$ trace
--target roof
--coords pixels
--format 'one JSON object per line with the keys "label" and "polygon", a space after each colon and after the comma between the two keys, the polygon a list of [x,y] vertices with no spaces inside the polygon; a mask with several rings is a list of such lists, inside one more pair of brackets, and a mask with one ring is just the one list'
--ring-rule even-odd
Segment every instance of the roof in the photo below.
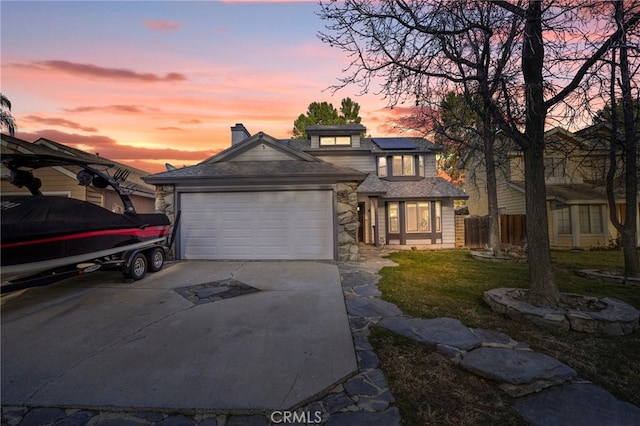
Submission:
{"label": "roof", "polygon": [[417,145],[407,138],[372,138],[375,145],[384,150],[405,149],[416,149]]}
{"label": "roof", "polygon": [[[45,138],[41,138],[34,142],[30,142],[8,135],[2,134],[1,138],[3,142],[3,150],[6,144],[8,149],[13,149],[22,153],[32,154],[65,156],[96,164],[105,163],[110,163],[118,168],[128,170],[130,173],[126,181],[123,186],[138,192],[151,195],[155,194],[154,187],[144,182],[141,178],[149,173],[111,160],[107,158],[91,154],[85,152]],[[75,175],[82,168],[70,165],[68,166],[57,166],[68,170]]]}
{"label": "roof", "polygon": [[273,148],[286,154],[294,160],[317,161],[318,159],[300,150],[295,147],[282,144],[280,140],[274,138],[262,132],[258,132],[257,134],[240,142],[235,144],[221,152],[201,162],[202,163],[212,163],[230,160],[237,156],[254,148],[261,144],[265,144]]}
{"label": "roof", "polygon": [[369,195],[380,195],[383,199],[436,198],[441,198],[464,199],[468,198],[467,194],[441,177],[428,177],[418,180],[393,180],[381,179],[374,173],[369,173],[366,179],[359,185],[357,192]]}
{"label": "roof", "polygon": [[[351,154],[355,152],[366,152],[376,154],[383,154],[429,153],[441,151],[442,147],[419,137],[387,138],[375,137],[377,138],[362,138],[360,142],[360,148],[356,148],[348,146],[342,147],[329,147],[311,148],[309,139],[284,139],[280,140],[281,143],[291,146],[303,151],[313,153],[313,152],[328,151],[336,152],[338,151]],[[411,149],[397,147],[398,143],[407,144],[411,144],[416,147]],[[384,149],[374,142],[379,142],[386,147],[385,141],[390,141],[391,148]]]}
{"label": "roof", "polygon": [[[605,186],[588,183],[573,183],[569,184],[546,184],[546,196],[547,200],[557,200],[564,204],[595,203],[601,204],[607,202],[607,198]],[[511,187],[523,193],[524,193],[524,181],[513,181],[509,183]],[[614,196],[618,199],[624,199],[624,192],[621,190],[616,190]]]}
{"label": "roof", "polygon": [[[367,174],[348,168],[323,161],[292,146],[283,145],[280,141],[260,131],[259,133],[196,165],[159,173],[146,177],[145,181],[152,184],[180,183],[185,184],[210,184],[217,185],[290,183],[334,183],[342,181],[362,181]],[[290,160],[241,161],[231,161],[236,157],[263,144],[287,154]]]}
{"label": "roof", "polygon": [[317,134],[318,135],[327,135],[336,136],[356,134],[362,134],[366,132],[366,128],[362,124],[356,123],[350,123],[348,124],[320,125],[309,125],[305,127],[307,135]]}
{"label": "roof", "polygon": [[217,179],[254,178],[310,176],[321,177],[340,176],[363,179],[365,174],[348,168],[338,166],[322,161],[313,161],[281,160],[279,161],[255,161],[203,163],[149,176],[144,180],[148,182],[157,183],[161,181],[166,182],[177,179],[201,178],[205,177]]}

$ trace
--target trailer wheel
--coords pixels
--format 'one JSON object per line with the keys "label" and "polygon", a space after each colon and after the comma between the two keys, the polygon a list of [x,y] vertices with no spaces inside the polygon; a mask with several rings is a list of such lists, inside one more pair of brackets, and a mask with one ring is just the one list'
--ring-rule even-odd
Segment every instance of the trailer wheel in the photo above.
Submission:
{"label": "trailer wheel", "polygon": [[136,281],[142,279],[145,275],[147,271],[147,261],[146,256],[142,253],[138,253],[133,257],[129,267],[124,273],[125,277],[130,278]]}
{"label": "trailer wheel", "polygon": [[147,268],[147,272],[156,272],[162,269],[164,265],[165,258],[165,254],[164,250],[160,247],[156,247],[156,248],[148,250],[145,254],[146,254],[147,262],[148,263]]}

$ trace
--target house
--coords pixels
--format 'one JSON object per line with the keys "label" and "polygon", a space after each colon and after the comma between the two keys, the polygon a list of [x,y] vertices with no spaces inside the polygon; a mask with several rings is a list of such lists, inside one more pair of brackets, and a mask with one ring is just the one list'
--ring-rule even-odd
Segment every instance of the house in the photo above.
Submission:
{"label": "house", "polygon": [[[0,140],[0,154],[6,154],[11,153],[60,155],[73,157],[90,162],[111,163],[116,166],[110,170],[118,168],[129,171],[129,175],[124,186],[130,191],[129,196],[138,213],[153,213],[155,209],[155,187],[142,181],[142,177],[149,173],[118,163],[99,156],[90,154],[45,138],[40,138],[34,142],[30,142],[7,135],[2,134]],[[38,169],[34,171],[34,176],[42,180],[41,192],[45,195],[56,195],[69,197],[90,202],[115,212],[124,212],[124,207],[119,196],[110,186],[104,189],[88,186],[79,185],[76,176],[80,168],[76,166],[67,166]],[[6,195],[29,194],[27,188],[18,188],[13,185],[3,178],[0,187],[1,193]],[[1,174],[4,178],[9,173],[3,167]]]}
{"label": "house", "polygon": [[466,194],[436,175],[435,155],[440,148],[421,138],[363,138],[366,128],[358,124],[306,127],[309,140],[277,139],[261,132],[252,136],[241,123],[231,128],[232,147],[196,165],[149,176],[144,180],[157,186],[157,207],[173,220],[180,213],[175,256],[180,259],[305,259],[354,260],[358,258],[358,244],[441,247],[453,247],[455,242],[453,200],[466,198]]}
{"label": "house", "polygon": [[[593,126],[574,133],[558,127],[545,132],[545,177],[550,241],[552,248],[578,248],[605,247],[615,243],[619,235],[609,218],[609,210],[604,182],[606,171],[605,166],[608,155],[608,142],[601,137],[594,137],[597,129]],[[498,206],[501,215],[525,215],[525,195],[524,156],[520,150],[512,149],[508,153],[497,173],[497,186]],[[488,214],[485,180],[486,176],[481,161],[476,157],[468,159],[464,173],[477,179],[475,184],[467,183],[466,187],[469,198],[467,202],[470,215],[484,216]],[[616,201],[616,216],[624,218],[627,212],[625,201],[623,182],[619,181],[614,192]],[[638,207],[631,210],[638,216]]]}

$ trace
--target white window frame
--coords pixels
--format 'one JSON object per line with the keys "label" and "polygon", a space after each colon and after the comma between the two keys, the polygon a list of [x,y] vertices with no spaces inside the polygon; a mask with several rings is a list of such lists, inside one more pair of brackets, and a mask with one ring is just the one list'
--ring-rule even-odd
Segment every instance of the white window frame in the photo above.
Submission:
{"label": "white window frame", "polygon": [[[390,158],[392,158],[392,176],[416,176],[416,172],[415,155],[394,155]],[[405,164],[409,163],[411,168],[410,172],[407,171],[405,165]],[[400,171],[396,165],[396,159],[399,159]]]}
{"label": "white window frame", "polygon": [[604,226],[602,218],[602,205],[592,204],[578,205],[579,215],[579,224],[580,234],[585,235],[591,234],[592,235],[601,235],[604,231]]}
{"label": "white window frame", "polygon": [[[391,202],[387,204],[388,212],[388,233],[399,234],[400,232],[400,226],[399,219],[400,211],[398,202]],[[395,215],[391,214],[395,211]]]}
{"label": "white window frame", "polygon": [[377,163],[378,175],[380,177],[385,177],[388,175],[387,170],[388,170],[387,159],[386,157],[378,157],[378,165]]}
{"label": "white window frame", "polygon": [[319,139],[320,146],[351,146],[351,136],[320,136],[320,141]]}
{"label": "white window frame", "polygon": [[[431,233],[431,202],[427,201],[421,201],[413,202],[405,202],[405,229],[406,233]],[[415,214],[413,218],[415,220],[410,220],[411,215],[409,212],[410,209],[415,209]]]}
{"label": "white window frame", "polygon": [[[560,204],[556,204],[555,214],[557,234],[560,235],[572,235],[572,226],[571,207],[568,205]],[[569,232],[562,232],[566,230],[566,223],[562,223],[568,219],[568,228]],[[567,216],[565,219],[564,215],[566,211]]]}

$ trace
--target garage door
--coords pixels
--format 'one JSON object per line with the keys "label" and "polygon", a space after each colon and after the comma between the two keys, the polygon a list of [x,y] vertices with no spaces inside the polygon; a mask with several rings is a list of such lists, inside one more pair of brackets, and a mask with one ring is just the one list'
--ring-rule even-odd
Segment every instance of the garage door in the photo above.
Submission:
{"label": "garage door", "polygon": [[189,193],[181,194],[180,255],[181,259],[334,259],[334,236],[332,191],[281,191],[259,192],[217,193]]}

